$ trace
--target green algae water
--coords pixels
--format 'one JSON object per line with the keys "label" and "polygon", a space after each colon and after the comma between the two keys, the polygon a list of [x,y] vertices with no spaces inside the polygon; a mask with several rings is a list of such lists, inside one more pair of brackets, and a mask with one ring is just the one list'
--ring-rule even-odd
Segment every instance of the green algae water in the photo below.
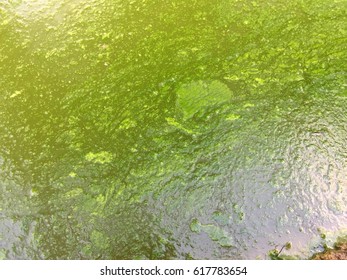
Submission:
{"label": "green algae water", "polygon": [[287,1],[209,0],[91,0],[0,0],[0,259],[267,259],[271,250],[290,244],[285,254],[304,259],[322,250],[347,230],[347,104],[346,77],[347,53],[346,20],[347,2],[343,0]]}

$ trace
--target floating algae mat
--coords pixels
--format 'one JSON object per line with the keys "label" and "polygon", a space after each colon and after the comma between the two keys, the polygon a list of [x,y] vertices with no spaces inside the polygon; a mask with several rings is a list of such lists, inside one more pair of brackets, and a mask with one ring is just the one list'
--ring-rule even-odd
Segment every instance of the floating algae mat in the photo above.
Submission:
{"label": "floating algae mat", "polygon": [[177,0],[170,1],[148,0],[36,1],[0,1],[0,259],[268,259],[270,253],[288,244],[285,254],[291,258],[309,258],[337,240],[347,229],[347,121],[345,1],[319,0],[315,1]]}

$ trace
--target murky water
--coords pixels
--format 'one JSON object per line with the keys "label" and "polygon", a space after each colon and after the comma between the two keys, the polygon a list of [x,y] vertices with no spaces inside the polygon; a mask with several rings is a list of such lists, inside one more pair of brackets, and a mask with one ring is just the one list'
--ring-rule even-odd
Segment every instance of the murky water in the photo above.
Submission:
{"label": "murky water", "polygon": [[342,1],[253,1],[156,1],[118,1],[114,0],[74,1],[18,1],[0,1],[0,259],[264,259],[271,250],[291,241],[292,247],[285,254],[305,258],[322,249],[324,243],[331,244],[338,235],[347,233],[347,118],[345,14],[346,3]]}

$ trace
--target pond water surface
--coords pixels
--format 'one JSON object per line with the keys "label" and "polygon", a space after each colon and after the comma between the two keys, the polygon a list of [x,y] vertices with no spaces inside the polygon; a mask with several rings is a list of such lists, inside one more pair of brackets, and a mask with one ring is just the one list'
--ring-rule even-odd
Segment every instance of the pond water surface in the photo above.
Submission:
{"label": "pond water surface", "polygon": [[269,251],[291,242],[291,248],[284,254],[306,259],[347,233],[347,122],[345,1],[220,1],[148,0],[38,1],[19,0],[0,2],[0,259],[267,259]]}

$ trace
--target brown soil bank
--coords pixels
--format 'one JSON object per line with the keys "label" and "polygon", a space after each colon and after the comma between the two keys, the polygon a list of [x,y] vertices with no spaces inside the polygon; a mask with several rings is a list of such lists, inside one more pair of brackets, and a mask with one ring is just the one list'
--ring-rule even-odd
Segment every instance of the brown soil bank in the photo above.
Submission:
{"label": "brown soil bank", "polygon": [[347,260],[347,241],[345,237],[342,241],[339,241],[335,244],[334,249],[326,249],[324,252],[313,255],[314,256],[310,259],[317,260]]}

